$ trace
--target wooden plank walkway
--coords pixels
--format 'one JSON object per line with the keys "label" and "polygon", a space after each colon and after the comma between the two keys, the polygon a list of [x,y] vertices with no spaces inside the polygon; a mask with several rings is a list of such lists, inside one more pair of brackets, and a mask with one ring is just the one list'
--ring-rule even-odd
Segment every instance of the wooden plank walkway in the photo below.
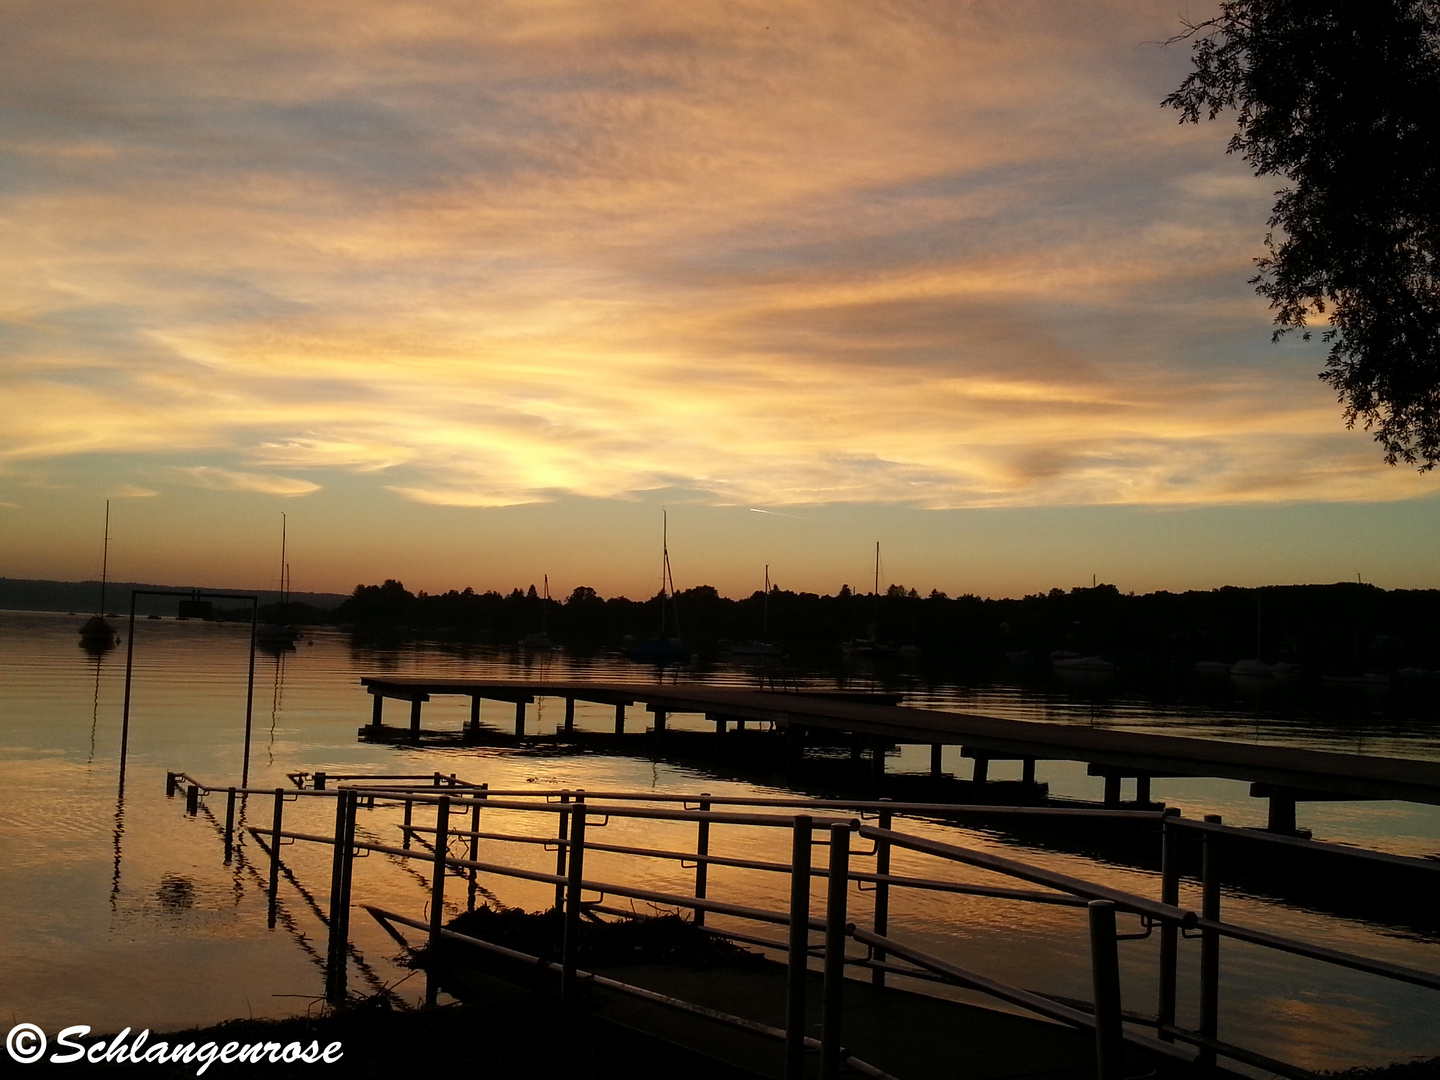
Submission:
{"label": "wooden plank walkway", "polygon": [[366,677],[360,681],[374,697],[373,725],[380,725],[385,698],[411,702],[411,728],[418,736],[421,703],[439,694],[470,697],[472,724],[477,724],[482,699],[515,703],[517,734],[524,734],[525,706],[541,696],[566,700],[565,730],[573,728],[574,701],[596,702],[616,707],[616,733],[624,733],[624,708],[639,702],[653,715],[655,732],[663,732],[668,714],[700,714],[715,722],[721,732],[730,722],[766,722],[785,732],[794,753],[802,753],[807,732],[827,732],[871,740],[874,746],[899,743],[963,746],[965,755],[977,759],[977,779],[983,779],[982,763],[994,759],[1057,760],[1086,762],[1093,774],[1106,776],[1106,802],[1118,802],[1120,776],[1142,780],[1137,801],[1146,802],[1151,776],[1217,777],[1252,782],[1252,794],[1271,799],[1271,828],[1292,832],[1295,802],[1316,799],[1384,799],[1440,805],[1440,762],[1370,756],[1008,719],[948,711],[908,708],[887,700],[855,700],[856,695],[809,694],[711,686],[593,681],[461,680],[414,677]]}

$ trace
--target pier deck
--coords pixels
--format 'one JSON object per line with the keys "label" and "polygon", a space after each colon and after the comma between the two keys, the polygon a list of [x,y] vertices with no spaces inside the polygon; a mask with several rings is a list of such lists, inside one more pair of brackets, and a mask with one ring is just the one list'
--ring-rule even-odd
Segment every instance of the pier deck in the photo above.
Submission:
{"label": "pier deck", "polygon": [[516,734],[524,734],[524,706],[542,696],[566,700],[565,730],[572,727],[575,700],[616,706],[616,734],[624,732],[624,708],[639,702],[654,716],[654,730],[662,734],[668,714],[699,714],[716,723],[719,731],[732,722],[767,722],[785,733],[795,754],[802,751],[808,732],[825,732],[885,744],[960,745],[976,762],[976,779],[983,779],[983,762],[1010,759],[1024,760],[1030,772],[1035,760],[1083,761],[1106,780],[1106,802],[1118,802],[1120,777],[1137,779],[1137,801],[1147,801],[1151,776],[1217,777],[1251,782],[1253,795],[1271,799],[1270,828],[1293,832],[1296,801],[1332,799],[1381,799],[1440,805],[1440,762],[1371,756],[1007,719],[957,712],[904,707],[887,700],[856,700],[858,695],[764,691],[729,687],[599,681],[457,680],[416,677],[366,677],[360,681],[374,697],[373,726],[381,725],[384,698],[411,702],[411,728],[418,734],[421,702],[442,694],[470,697],[472,724],[477,724],[481,699],[516,703]]}

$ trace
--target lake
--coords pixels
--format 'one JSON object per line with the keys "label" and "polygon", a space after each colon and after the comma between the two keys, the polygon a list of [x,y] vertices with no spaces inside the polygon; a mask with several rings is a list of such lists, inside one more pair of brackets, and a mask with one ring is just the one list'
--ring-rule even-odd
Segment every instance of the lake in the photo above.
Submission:
{"label": "lake", "polygon": [[[168,620],[137,624],[126,787],[116,793],[126,649],[95,656],[78,647],[76,616],[0,611],[0,908],[8,916],[0,933],[1,1004],[12,1017],[54,1031],[64,1026],[172,1028],[242,1016],[284,1016],[318,1007],[324,993],[325,932],[304,894],[287,882],[280,928],[267,930],[263,855],[244,833],[235,863],[222,862],[223,797],[192,819],[164,791],[166,770],[183,771],[217,785],[239,784],[249,627]],[[655,671],[618,660],[416,643],[384,648],[360,645],[340,631],[320,629],[289,653],[256,656],[251,786],[288,786],[288,771],[449,773],[496,788],[553,787],[731,795],[794,795],[782,777],[745,776],[643,757],[529,747],[417,747],[360,742],[355,731],[370,718],[362,674],[655,680]],[[905,690],[907,704],[1011,717],[1440,760],[1440,737],[1433,724],[1400,717],[1374,694],[1319,694],[1221,681],[1160,701],[1108,682],[961,682],[897,674],[884,680]],[[1226,943],[1221,1036],[1309,1067],[1331,1068],[1440,1054],[1437,994]],[[892,930],[967,966],[1025,986],[1088,998],[1088,946],[1081,912],[942,894],[924,894],[893,901]],[[1422,932],[1339,917],[1232,890],[1225,895],[1225,918],[1440,972],[1440,942]],[[1320,803],[1301,805],[1301,823],[1323,838],[1421,857],[1440,853],[1440,811],[1401,803]],[[975,828],[916,821],[907,827],[1155,896],[1156,874]],[[1264,825],[1266,805],[1236,781],[1156,778],[1151,794],[1192,816],[1221,812],[1228,824]],[[350,979],[357,994],[387,988],[412,1003],[423,997],[423,977],[400,964],[395,944],[361,911],[351,921],[352,939],[364,963]],[[375,857],[357,862],[355,898],[420,917],[429,893],[402,861]],[[712,897],[783,907],[784,883],[718,869],[711,877]],[[1153,1010],[1154,941],[1124,944],[1126,1008]],[[285,862],[321,909],[329,893],[329,848],[287,847]],[[1102,782],[1074,763],[1039,762],[1036,775],[1057,795],[1098,800]],[[549,888],[499,879],[482,883],[481,898],[534,909],[549,904]],[[288,803],[286,826],[330,832],[331,803]],[[425,727],[459,729],[469,711],[459,698],[426,705]],[[929,748],[915,746],[888,757],[887,773],[929,771]],[[543,698],[530,710],[531,731],[551,732],[563,717],[562,701]],[[754,680],[743,668],[722,666],[665,677],[741,683]],[[375,812],[361,820],[362,832],[393,844],[398,813]],[[604,730],[614,722],[611,708],[577,703],[577,726]],[[1182,950],[1182,1024],[1193,1008],[1193,958]],[[245,824],[269,825],[270,801],[259,798],[242,809]],[[643,880],[657,888],[685,879],[682,869],[660,867]],[[507,730],[511,707],[487,703],[483,720]],[[668,843],[663,825],[639,825],[634,838]],[[955,747],[946,749],[944,769],[968,776]],[[847,686],[871,685],[864,669],[843,674]],[[776,838],[768,856],[788,861],[787,839]],[[995,763],[991,777],[1007,778],[1019,763]],[[1181,902],[1199,904],[1194,883],[1186,880]],[[812,680],[833,687],[840,675],[821,673]],[[712,849],[732,843],[717,827]]]}

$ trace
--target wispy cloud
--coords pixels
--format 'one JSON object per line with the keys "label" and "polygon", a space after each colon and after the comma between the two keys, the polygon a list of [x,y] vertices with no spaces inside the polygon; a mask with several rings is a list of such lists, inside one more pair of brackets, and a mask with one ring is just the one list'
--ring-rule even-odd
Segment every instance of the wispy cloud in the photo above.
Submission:
{"label": "wispy cloud", "polygon": [[184,475],[195,485],[216,490],[240,491],[291,497],[305,496],[320,490],[320,485],[300,478],[239,472],[212,466],[195,466],[191,467],[177,467],[176,471]]}

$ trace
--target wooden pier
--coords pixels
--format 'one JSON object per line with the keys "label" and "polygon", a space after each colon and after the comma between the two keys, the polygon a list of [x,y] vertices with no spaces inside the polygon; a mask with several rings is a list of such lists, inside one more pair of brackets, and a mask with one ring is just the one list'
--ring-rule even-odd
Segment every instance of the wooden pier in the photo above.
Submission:
{"label": "wooden pier", "polygon": [[394,698],[410,703],[410,733],[419,739],[422,703],[440,695],[465,696],[471,700],[470,727],[478,731],[481,700],[513,703],[515,735],[525,735],[526,707],[541,696],[565,700],[564,732],[573,731],[575,701],[605,704],[615,708],[615,734],[625,733],[626,708],[641,702],[653,718],[653,733],[662,735],[671,714],[697,714],[714,723],[720,734],[730,725],[766,724],[783,733],[789,752],[798,759],[809,739],[845,737],[870,747],[878,769],[883,769],[884,748],[897,744],[930,745],[933,772],[939,773],[940,748],[957,744],[974,763],[974,781],[985,782],[991,760],[1021,760],[1026,778],[1032,780],[1037,759],[1086,762],[1091,774],[1105,777],[1105,803],[1119,804],[1122,779],[1135,779],[1136,802],[1148,804],[1152,777],[1216,777],[1251,782],[1251,795],[1269,799],[1269,829],[1279,832],[1294,832],[1296,802],[1331,800],[1394,800],[1440,805],[1440,762],[1368,756],[1019,720],[900,706],[897,694],[882,698],[870,695],[764,691],[729,687],[596,681],[462,680],[411,677],[365,677],[360,681],[374,699],[370,732],[383,728],[383,701]]}

